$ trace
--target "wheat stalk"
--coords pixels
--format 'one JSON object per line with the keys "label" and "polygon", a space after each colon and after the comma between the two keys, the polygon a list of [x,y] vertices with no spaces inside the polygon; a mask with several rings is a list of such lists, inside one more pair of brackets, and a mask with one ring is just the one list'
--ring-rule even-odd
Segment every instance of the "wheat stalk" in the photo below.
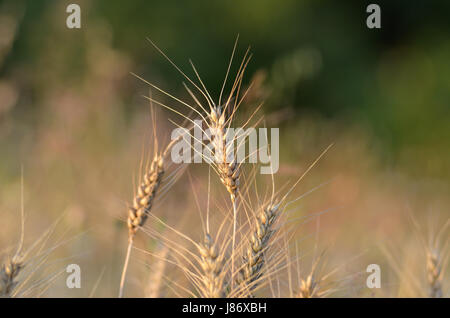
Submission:
{"label": "wheat stalk", "polygon": [[209,125],[211,133],[211,142],[214,148],[215,153],[214,154],[219,178],[229,194],[233,207],[233,225],[231,267],[231,272],[234,273],[234,262],[235,254],[234,256],[237,222],[237,195],[239,187],[239,166],[237,163],[236,156],[230,158],[228,149],[226,124],[227,120],[226,115],[226,108],[222,110],[222,106],[219,105],[212,109],[208,117],[210,122]]}
{"label": "wheat stalk", "polygon": [[[148,40],[187,81],[195,87],[206,100],[208,105],[209,110],[208,112],[187,85],[184,86],[195,102],[206,115],[204,115],[192,106],[138,76],[137,77],[167,96],[189,108],[192,111],[198,114],[209,128],[211,133],[211,137],[210,141],[214,148],[214,154],[215,160],[207,160],[218,174],[220,179],[230,196],[233,207],[233,233],[232,242],[231,269],[234,273],[234,254],[236,237],[237,221],[237,201],[239,186],[239,164],[237,163],[236,156],[230,159],[227,142],[227,127],[229,127],[234,117],[235,112],[248,91],[250,86],[246,91],[240,101],[238,101],[239,93],[244,73],[250,58],[248,57],[249,49],[246,52],[239,68],[237,74],[226,102],[222,104],[221,100],[228,77],[232,63],[238,40],[238,37],[235,42],[228,67],[217,105],[212,99],[193,63],[190,61],[191,65],[200,84],[200,87],[189,77],[155,44],[149,38]],[[173,108],[150,98],[149,99],[179,115],[191,122],[196,126],[195,122]],[[231,146],[235,143],[232,139]],[[232,101],[235,96],[236,102]],[[232,287],[235,280],[232,280]],[[233,103],[234,107],[230,108]]]}
{"label": "wheat stalk", "polygon": [[146,297],[151,298],[156,298],[160,297],[163,280],[164,273],[166,266],[166,259],[168,252],[168,248],[164,246],[158,253],[158,259],[150,276],[148,284],[146,290]]}
{"label": "wheat stalk", "polygon": [[123,290],[130,256],[134,238],[140,227],[143,227],[150,213],[154,201],[163,180],[165,172],[164,159],[172,147],[184,135],[181,135],[170,142],[165,149],[165,150],[159,153],[156,151],[150,167],[144,175],[142,182],[138,187],[137,192],[133,200],[133,204],[128,210],[128,216],[127,220],[128,230],[128,244],[126,256],[121,278],[119,293],[119,297],[123,297]]}
{"label": "wheat stalk", "polygon": [[[207,99],[210,110],[204,120],[211,133],[210,140],[214,150],[214,162],[211,162],[219,176],[222,183],[225,187],[230,196],[233,208],[233,225],[232,242],[231,265],[231,273],[234,274],[234,268],[238,207],[237,200],[240,182],[240,168],[233,147],[237,137],[232,135],[232,139],[228,141],[228,130],[234,118],[236,111],[251,87],[249,86],[239,101],[239,95],[244,73],[251,57],[248,57],[249,49],[247,50],[241,63],[228,97],[222,106],[221,99],[230,70],[238,40],[237,38],[234,46],[219,98],[218,104],[214,103],[193,64],[191,63],[195,73],[202,86],[205,91],[203,94]],[[233,289],[235,279],[231,278],[231,288]],[[189,90],[188,91],[194,100],[198,101]],[[207,110],[198,103],[197,103],[202,109]]]}
{"label": "wheat stalk", "polygon": [[143,182],[139,185],[137,193],[134,198],[132,206],[128,209],[128,216],[127,223],[129,232],[128,241],[129,241],[127,251],[124,267],[122,274],[120,286],[119,297],[123,297],[123,289],[129,260],[134,238],[139,228],[145,224],[152,206],[158,190],[161,184],[164,173],[164,161],[162,155],[155,155],[148,172],[144,174]]}

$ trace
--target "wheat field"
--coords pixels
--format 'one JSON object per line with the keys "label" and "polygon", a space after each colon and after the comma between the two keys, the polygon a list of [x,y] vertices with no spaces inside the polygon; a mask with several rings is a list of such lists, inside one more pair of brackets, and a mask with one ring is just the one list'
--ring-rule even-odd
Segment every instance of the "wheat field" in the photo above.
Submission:
{"label": "wheat field", "polygon": [[[22,58],[19,53],[27,46],[20,29],[31,9],[8,1],[0,5],[0,66],[0,149],[0,214],[3,226],[0,235],[0,297],[57,297],[244,298],[413,297],[448,298],[449,294],[450,182],[444,167],[448,162],[448,141],[444,134],[445,116],[432,115],[436,137],[428,139],[414,132],[415,116],[404,128],[413,141],[399,150],[398,161],[355,108],[336,115],[295,106],[297,101],[326,104],[328,95],[361,94],[351,86],[337,94],[322,88],[343,83],[324,80],[318,91],[310,86],[316,76],[330,65],[326,51],[308,47],[294,49],[270,65],[260,66],[270,49],[259,44],[252,48],[249,33],[230,32],[217,52],[199,39],[193,48],[182,42],[137,35],[142,46],[135,62],[132,54],[117,46],[118,32],[100,17],[74,36],[82,45],[82,51],[69,41],[60,47],[53,44],[67,37],[66,27],[55,27],[36,52],[40,59]],[[383,57],[375,74],[382,92],[398,104],[414,108],[417,99],[427,105],[441,95],[422,92],[402,102],[413,88],[403,88],[401,82],[424,74],[424,86],[436,88],[440,85],[430,58],[423,57],[425,51],[415,50],[404,63],[398,48]],[[182,141],[190,140],[188,151],[198,162],[187,163],[174,161]],[[229,128],[256,131],[259,144],[253,151],[247,135],[231,135]],[[42,15],[55,25],[63,8],[61,3]],[[94,5],[84,0],[80,5],[96,13]],[[239,150],[247,151],[243,162],[238,159]],[[76,66],[68,68],[66,61],[71,59]],[[399,132],[406,118],[395,125]],[[413,74],[409,62],[418,64]],[[204,55],[190,56],[197,49]],[[370,81],[363,77],[354,81]]]}

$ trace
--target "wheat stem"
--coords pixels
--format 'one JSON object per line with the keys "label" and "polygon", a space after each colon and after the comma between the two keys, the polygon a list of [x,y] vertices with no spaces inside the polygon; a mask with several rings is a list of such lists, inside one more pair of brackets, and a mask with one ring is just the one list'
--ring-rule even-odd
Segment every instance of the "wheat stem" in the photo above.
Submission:
{"label": "wheat stem", "polygon": [[231,198],[233,206],[233,226],[232,241],[232,245],[231,264],[231,290],[235,289],[234,288],[234,281],[233,277],[234,273],[234,269],[235,261],[234,263],[235,255],[235,244],[236,238],[237,218],[237,202],[236,197],[232,195]]}
{"label": "wheat stem", "polygon": [[130,239],[128,245],[127,252],[123,268],[121,277],[119,293],[119,298],[121,298],[123,297],[123,293],[126,276],[127,271],[130,257],[131,253],[132,246],[133,242],[133,239]]}
{"label": "wheat stem", "polygon": [[151,209],[158,190],[161,184],[164,173],[164,164],[163,155],[155,155],[148,172],[144,176],[142,183],[139,185],[137,193],[133,201],[133,205],[128,209],[128,219],[127,221],[129,232],[128,248],[122,274],[119,292],[119,298],[123,297],[123,290],[130,256],[134,238],[139,228],[145,224]]}

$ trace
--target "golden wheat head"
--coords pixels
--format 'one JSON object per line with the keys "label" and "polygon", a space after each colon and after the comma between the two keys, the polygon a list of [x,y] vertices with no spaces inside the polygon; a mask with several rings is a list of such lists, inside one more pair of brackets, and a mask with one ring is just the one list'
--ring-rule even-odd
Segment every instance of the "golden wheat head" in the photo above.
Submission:
{"label": "golden wheat head", "polygon": [[18,275],[23,267],[23,262],[20,256],[16,255],[5,263],[2,266],[0,270],[0,297],[10,297],[13,290],[17,284],[16,279]]}
{"label": "golden wheat head", "polygon": [[209,234],[206,234],[203,244],[198,246],[201,259],[201,265],[203,272],[202,282],[203,284],[202,292],[204,297],[211,298],[218,298],[225,297],[224,284],[223,259],[218,253],[216,246],[212,238]]}
{"label": "golden wheat head", "polygon": [[132,239],[135,235],[139,227],[142,227],[145,223],[148,217],[149,212],[151,209],[158,190],[161,184],[164,173],[164,161],[162,155],[156,155],[151,164],[149,171],[144,175],[142,183],[140,184],[132,205],[128,211],[128,218],[127,222],[129,231],[129,238]]}
{"label": "golden wheat head", "polygon": [[264,253],[274,232],[273,226],[280,212],[280,204],[268,204],[259,214],[250,240],[250,244],[247,249],[243,258],[243,264],[239,272],[237,280],[238,284],[243,285],[251,290],[255,290],[258,280],[262,274],[262,268],[264,264]]}

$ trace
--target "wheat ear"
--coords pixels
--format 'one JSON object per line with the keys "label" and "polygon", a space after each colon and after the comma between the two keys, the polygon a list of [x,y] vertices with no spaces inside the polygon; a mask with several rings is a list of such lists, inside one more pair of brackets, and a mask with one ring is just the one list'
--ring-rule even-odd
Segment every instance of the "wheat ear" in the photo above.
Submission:
{"label": "wheat ear", "polygon": [[448,231],[447,231],[450,227],[450,220],[449,219],[434,237],[432,237],[426,250],[427,267],[427,276],[429,291],[429,297],[436,298],[442,298],[444,295],[442,283],[443,283],[445,271],[448,260],[448,243],[450,242],[448,238]]}
{"label": "wheat ear", "polygon": [[239,180],[240,172],[236,157],[230,158],[227,142],[227,132],[226,123],[228,120],[226,117],[226,108],[223,110],[221,105],[212,108],[208,117],[210,122],[209,125],[211,133],[211,141],[214,148],[215,159],[220,180],[225,187],[230,196],[233,207],[233,225],[232,244],[231,267],[231,272],[234,273],[234,259],[237,222],[237,197],[239,186]]}
{"label": "wheat ear", "polygon": [[216,246],[212,237],[208,234],[206,234],[203,244],[198,245],[199,252],[201,257],[201,260],[200,264],[203,270],[202,281],[203,287],[201,291],[204,297],[209,298],[221,298],[225,297],[224,279],[223,264],[223,260],[222,255],[218,254]]}
{"label": "wheat ear", "polygon": [[161,184],[164,173],[164,161],[162,155],[155,155],[150,166],[150,168],[144,176],[142,182],[139,186],[132,205],[128,210],[128,216],[127,223],[129,232],[128,239],[129,240],[124,268],[122,274],[120,286],[119,297],[123,297],[123,289],[133,241],[138,229],[144,225],[148,217],[158,190]]}
{"label": "wheat ear", "polygon": [[305,280],[301,279],[300,286],[298,294],[298,298],[312,298],[316,297],[316,293],[318,286],[313,273],[311,273]]}
{"label": "wheat ear", "polygon": [[16,255],[11,259],[6,262],[0,269],[0,297],[10,297],[12,292],[17,284],[16,278],[20,272],[23,267],[23,262],[20,256]]}
{"label": "wheat ear", "polygon": [[236,198],[239,185],[239,167],[234,157],[230,159],[228,155],[229,152],[227,148],[227,132],[225,124],[226,119],[225,114],[226,112],[222,110],[221,105],[212,109],[209,117],[210,119],[210,128],[212,136],[212,142],[215,152],[215,157],[217,164],[218,171],[220,179],[223,184],[232,198]]}
{"label": "wheat ear", "polygon": [[127,222],[129,231],[129,240],[133,240],[139,228],[143,226],[148,218],[148,214],[151,209],[158,190],[160,186],[165,171],[163,165],[164,161],[161,155],[156,155],[151,164],[149,171],[145,174],[142,182],[138,188],[137,194],[134,199],[132,205],[128,211],[128,218]]}
{"label": "wheat ear", "polygon": [[5,263],[0,269],[0,297],[11,297],[11,294],[17,284],[16,279],[20,272],[24,266],[24,258],[21,253],[23,247],[25,231],[24,202],[24,183],[23,168],[22,166],[21,179],[21,234],[18,248],[14,256]]}
{"label": "wheat ear", "polygon": [[320,260],[320,257],[314,264],[312,267],[310,274],[305,278],[307,279],[301,279],[300,282],[299,290],[297,296],[299,298],[313,298],[320,297],[319,294],[320,282],[322,281],[316,279],[316,270]]}
{"label": "wheat ear", "polygon": [[150,213],[154,201],[163,180],[165,172],[164,163],[165,163],[164,158],[166,158],[173,145],[181,139],[184,135],[180,135],[168,144],[164,151],[160,152],[161,153],[156,152],[148,170],[144,175],[142,183],[138,187],[136,196],[134,198],[132,206],[128,209],[128,216],[127,223],[129,232],[127,252],[121,278],[119,293],[119,298],[123,297],[123,289],[125,281],[127,269],[129,261],[134,238],[140,227],[143,227]]}
{"label": "wheat ear", "polygon": [[250,292],[254,290],[257,286],[258,280],[262,274],[262,268],[264,264],[264,253],[274,232],[274,225],[277,218],[280,213],[280,203],[276,204],[270,204],[261,211],[257,217],[256,224],[250,239],[250,243],[243,257],[243,264],[238,274],[237,282],[242,288],[246,289]]}
{"label": "wheat ear", "polygon": [[440,298],[443,296],[442,287],[441,263],[439,252],[436,250],[428,250],[427,253],[427,266],[426,264],[427,272],[427,277],[429,289],[429,297],[434,298]]}

